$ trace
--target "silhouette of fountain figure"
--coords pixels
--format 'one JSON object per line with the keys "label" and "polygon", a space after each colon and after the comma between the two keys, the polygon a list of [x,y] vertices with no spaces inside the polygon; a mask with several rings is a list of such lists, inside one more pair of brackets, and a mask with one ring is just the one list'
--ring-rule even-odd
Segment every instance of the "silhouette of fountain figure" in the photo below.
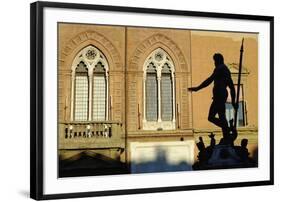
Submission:
{"label": "silhouette of fountain figure", "polygon": [[210,140],[211,139],[210,143],[210,147],[212,147],[212,149],[215,145],[216,141],[214,137],[215,137],[214,133],[210,132],[212,133],[209,135]]}
{"label": "silhouette of fountain figure", "polygon": [[215,136],[212,132],[209,136],[210,140],[210,145],[206,147],[202,137],[199,137],[199,142],[196,144],[199,151],[197,158],[199,158],[197,162],[193,164],[192,168],[195,170],[217,169],[236,168],[256,167],[258,163],[254,161],[253,158],[249,157],[249,153],[247,147],[248,143],[248,139],[242,139],[240,146],[224,145],[215,145]]}
{"label": "silhouette of fountain figure", "polygon": [[248,140],[246,139],[242,139],[241,141],[241,145],[240,147],[236,147],[237,154],[238,154],[243,162],[248,162],[249,158],[249,153],[247,148],[248,142]]}
{"label": "silhouette of fountain figure", "polygon": [[203,164],[207,162],[208,156],[207,158],[207,153],[204,142],[203,141],[202,137],[199,137],[199,142],[196,144],[199,151],[198,157],[197,155],[199,161]]}
{"label": "silhouette of fountain figure", "polygon": [[[223,136],[217,146],[216,143],[215,136],[212,132],[209,136],[210,140],[210,145],[206,147],[202,137],[199,137],[199,142],[196,144],[199,151],[198,156],[198,161],[193,165],[193,169],[197,170],[202,169],[236,168],[239,167],[252,167],[257,164],[249,157],[249,153],[247,148],[248,140],[244,138],[241,142],[241,146],[233,146],[238,134],[236,127],[237,121],[237,113],[239,97],[239,90],[241,75],[241,70],[243,47],[243,39],[240,51],[240,59],[238,81],[238,93],[236,98],[236,94],[231,74],[228,68],[224,63],[223,55],[219,53],[215,53],[213,56],[215,67],[213,73],[197,87],[188,88],[189,91],[198,91],[208,86],[212,83],[214,83],[213,90],[213,100],[209,109],[208,120],[215,125],[221,128]],[[225,106],[228,96],[227,88],[229,88],[233,107],[235,111],[234,120],[229,120],[229,127],[226,117]],[[215,116],[218,115],[218,118]]]}
{"label": "silhouette of fountain figure", "polygon": [[[199,86],[195,87],[188,88],[189,91],[198,91],[208,86],[213,82],[214,83],[213,92],[213,101],[210,107],[209,112],[208,119],[209,121],[222,129],[223,136],[223,140],[221,140],[221,144],[231,144],[233,141],[233,136],[230,134],[235,134],[235,130],[234,132],[230,131],[235,127],[229,127],[226,119],[225,110],[225,104],[227,100],[228,95],[227,86],[230,90],[231,98],[234,109],[236,109],[237,105],[235,101],[235,90],[230,71],[229,71],[228,67],[224,64],[224,60],[223,55],[219,53],[215,53],[213,56],[215,67],[213,72],[206,80],[202,82]],[[218,119],[216,116],[218,113]]]}

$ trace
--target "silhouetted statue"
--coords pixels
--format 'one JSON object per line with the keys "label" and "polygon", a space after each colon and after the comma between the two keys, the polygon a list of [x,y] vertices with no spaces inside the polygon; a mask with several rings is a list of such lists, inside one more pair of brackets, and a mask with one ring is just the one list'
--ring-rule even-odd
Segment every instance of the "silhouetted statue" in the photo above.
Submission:
{"label": "silhouetted statue", "polygon": [[[217,53],[213,56],[215,68],[211,76],[201,83],[199,86],[195,87],[188,88],[189,91],[198,91],[208,86],[214,81],[213,94],[213,101],[210,107],[209,111],[208,120],[214,124],[222,129],[224,139],[223,143],[229,143],[230,129],[227,122],[225,112],[225,104],[227,100],[228,94],[227,87],[229,87],[231,96],[232,104],[235,110],[236,109],[235,96],[235,90],[233,82],[231,76],[231,74],[228,68],[224,63],[224,59],[222,54]],[[216,117],[217,113],[219,118]]]}
{"label": "silhouetted statue", "polygon": [[210,143],[210,147],[212,147],[212,148],[216,145],[216,141],[214,137],[216,136],[211,132],[211,134],[209,136],[210,140],[211,139]]}
{"label": "silhouetted statue", "polygon": [[210,144],[207,148],[206,146],[206,155],[208,159],[210,158],[213,152],[213,150],[216,144],[215,145],[216,141],[214,137],[216,136],[212,133],[212,131],[210,135],[208,135],[210,139]]}
{"label": "silhouetted statue", "polygon": [[199,161],[200,161],[201,164],[205,164],[206,163],[208,159],[205,146],[204,142],[202,138],[203,137],[199,137],[199,142],[196,144],[199,151],[198,156],[197,156]]}
{"label": "silhouetted statue", "polygon": [[[209,110],[208,120],[222,129],[223,137],[217,146],[215,136],[212,132],[209,136],[210,140],[210,145],[206,147],[201,136],[199,138],[199,142],[196,144],[199,151],[198,156],[198,161],[193,164],[193,169],[196,170],[212,169],[235,168],[240,168],[253,167],[257,166],[257,161],[249,157],[249,153],[247,148],[248,140],[246,139],[242,139],[241,146],[234,146],[234,142],[238,135],[237,128],[237,121],[239,97],[241,78],[243,51],[243,46],[244,38],[241,43],[239,66],[237,96],[236,94],[230,71],[224,63],[224,59],[221,53],[216,53],[213,57],[215,65],[215,69],[211,75],[197,87],[187,88],[191,91],[198,91],[208,86],[213,82],[214,83],[213,92],[213,101]],[[228,96],[227,88],[231,89],[230,90],[232,104],[234,108],[234,119],[230,120],[228,125],[225,113],[225,106]],[[215,116],[218,115],[218,118]]]}
{"label": "silhouetted statue", "polygon": [[242,139],[241,142],[240,147],[237,147],[236,151],[237,153],[240,157],[243,162],[247,162],[249,158],[249,153],[247,148],[248,142],[248,140],[246,139]]}

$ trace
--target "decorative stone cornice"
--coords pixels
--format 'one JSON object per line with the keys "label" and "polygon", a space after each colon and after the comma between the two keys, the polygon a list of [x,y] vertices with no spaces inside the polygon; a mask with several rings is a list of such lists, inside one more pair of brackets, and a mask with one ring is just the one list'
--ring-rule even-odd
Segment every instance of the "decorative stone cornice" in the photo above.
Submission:
{"label": "decorative stone cornice", "polygon": [[[237,63],[228,63],[227,65],[232,75],[233,74],[238,74],[239,72],[239,64]],[[249,70],[244,66],[242,64],[242,72],[240,73],[245,74],[247,75],[250,74]]]}

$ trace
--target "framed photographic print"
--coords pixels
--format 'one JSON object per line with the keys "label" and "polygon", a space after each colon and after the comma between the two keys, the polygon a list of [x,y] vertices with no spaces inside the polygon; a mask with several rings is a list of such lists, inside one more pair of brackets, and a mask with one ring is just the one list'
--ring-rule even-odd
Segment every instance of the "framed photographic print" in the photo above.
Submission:
{"label": "framed photographic print", "polygon": [[31,4],[31,180],[31,197],[38,200],[78,197],[188,190],[246,186],[273,185],[273,40],[274,17],[263,16],[125,7],[48,2],[36,2]]}

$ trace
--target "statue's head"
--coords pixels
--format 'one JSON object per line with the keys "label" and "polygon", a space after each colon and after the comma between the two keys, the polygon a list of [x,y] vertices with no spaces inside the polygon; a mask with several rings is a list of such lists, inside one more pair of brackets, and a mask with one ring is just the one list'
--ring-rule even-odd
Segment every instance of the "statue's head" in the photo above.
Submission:
{"label": "statue's head", "polygon": [[246,148],[248,144],[248,139],[242,139],[241,142],[241,147]]}
{"label": "statue's head", "polygon": [[214,61],[215,65],[216,66],[217,66],[224,63],[224,59],[222,54],[218,53],[215,53],[213,56]]}

